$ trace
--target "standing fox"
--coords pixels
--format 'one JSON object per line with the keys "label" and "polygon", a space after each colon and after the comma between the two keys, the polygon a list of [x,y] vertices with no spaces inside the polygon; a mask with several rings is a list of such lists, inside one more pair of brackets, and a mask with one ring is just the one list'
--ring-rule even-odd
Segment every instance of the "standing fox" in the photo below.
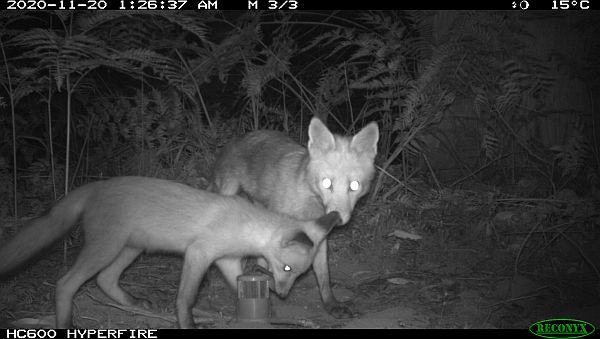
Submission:
{"label": "standing fox", "polygon": [[178,325],[183,328],[190,328],[194,326],[191,310],[201,281],[210,264],[214,262],[230,285],[235,289],[237,276],[242,274],[241,259],[246,256],[260,256],[266,259],[273,274],[276,293],[285,298],[297,277],[309,268],[318,249],[328,233],[340,220],[339,213],[331,213],[316,220],[301,221],[270,212],[239,197],[227,197],[164,180],[138,177],[121,177],[85,185],[71,192],[43,216],[33,220],[17,235],[0,249],[0,275],[10,271],[59,238],[81,218],[85,243],[73,267],[56,283],[56,326],[62,328],[71,326],[73,296],[81,285],[98,272],[97,285],[113,300],[126,306],[146,306],[149,302],[132,297],[119,286],[119,278],[124,269],[143,251],[163,251],[183,253],[184,263],[176,302]]}
{"label": "standing fox", "polygon": [[[300,220],[308,220],[317,218],[333,211],[339,212],[343,225],[349,221],[353,209],[358,199],[367,193],[374,173],[374,159],[376,155],[379,133],[377,124],[373,121],[351,138],[332,134],[318,118],[312,118],[308,129],[309,141],[306,149],[282,133],[276,131],[262,130],[252,132],[240,139],[233,141],[226,146],[216,162],[213,175],[212,190],[225,195],[234,195],[243,192],[253,200],[274,211],[286,214]],[[327,243],[325,239],[319,244],[313,265],[322,300],[327,311],[337,318],[353,317],[350,309],[337,301],[331,291],[327,258]]]}

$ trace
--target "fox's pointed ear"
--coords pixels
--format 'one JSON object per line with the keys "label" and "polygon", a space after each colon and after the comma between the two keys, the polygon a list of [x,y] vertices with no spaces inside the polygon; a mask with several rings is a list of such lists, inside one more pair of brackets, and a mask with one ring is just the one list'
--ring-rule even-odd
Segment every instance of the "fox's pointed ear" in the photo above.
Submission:
{"label": "fox's pointed ear", "polygon": [[309,125],[308,131],[309,139],[307,147],[309,151],[309,153],[314,154],[315,151],[319,151],[324,152],[335,149],[335,140],[334,136],[325,125],[319,118],[313,117]]}
{"label": "fox's pointed ear", "polygon": [[352,138],[351,145],[351,149],[360,154],[364,154],[369,155],[374,158],[377,152],[377,145],[379,137],[379,131],[378,126],[376,122],[371,122]]}
{"label": "fox's pointed ear", "polygon": [[333,211],[316,220],[316,223],[320,225],[326,233],[327,235],[334,227],[342,224],[342,220],[340,215],[338,211]]}

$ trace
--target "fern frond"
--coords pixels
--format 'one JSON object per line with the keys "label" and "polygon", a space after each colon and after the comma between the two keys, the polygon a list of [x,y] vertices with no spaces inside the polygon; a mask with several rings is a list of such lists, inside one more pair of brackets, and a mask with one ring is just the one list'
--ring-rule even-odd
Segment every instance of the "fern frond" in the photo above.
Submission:
{"label": "fern frond", "polygon": [[21,35],[19,43],[30,51],[25,53],[23,57],[38,60],[38,64],[41,69],[47,69],[55,79],[60,89],[65,75],[75,72],[81,72],[98,67],[107,63],[107,55],[109,54],[103,42],[91,36],[81,35],[77,35],[65,38],[57,35],[55,32],[43,29],[33,29]]}
{"label": "fern frond", "polygon": [[570,137],[565,144],[553,147],[551,149],[554,153],[554,160],[557,161],[559,167],[562,171],[562,177],[575,177],[582,169],[586,167],[587,162],[591,157],[591,149],[582,132],[576,129],[575,129]]}
{"label": "fern frond", "polygon": [[[101,26],[108,23],[120,18],[130,18],[134,15],[139,14],[139,11],[131,11],[105,10],[103,11],[94,11],[82,12],[77,16],[76,21],[76,26],[80,28],[84,32],[88,32]],[[63,12],[62,10],[57,12]],[[63,18],[63,22],[64,20],[67,18]]]}
{"label": "fern frond", "polygon": [[122,71],[126,72],[136,68],[131,65],[140,65],[140,64],[151,67],[154,72],[162,78],[166,80],[172,85],[181,90],[189,96],[193,96],[194,92],[193,86],[184,79],[186,75],[183,71],[182,67],[175,60],[151,50],[139,48],[120,52],[113,56],[114,60],[124,62],[120,65]]}
{"label": "fern frond", "polygon": [[330,53],[323,58],[327,59],[336,54],[342,49],[352,45],[352,41],[354,40],[355,30],[351,28],[339,28],[322,34],[313,39],[313,41],[299,51],[306,52],[313,48],[317,46],[323,47],[325,46],[334,45],[334,49]]}
{"label": "fern frond", "polygon": [[482,136],[481,147],[487,159],[493,159],[499,154],[500,146],[500,140],[496,134],[492,126],[488,125],[484,132]]}
{"label": "fern frond", "polygon": [[203,43],[208,44],[212,43],[206,38],[207,30],[205,26],[205,17],[196,15],[192,16],[185,14],[185,11],[158,11],[152,13],[165,19],[170,22],[179,26],[186,31],[190,32],[195,36]]}

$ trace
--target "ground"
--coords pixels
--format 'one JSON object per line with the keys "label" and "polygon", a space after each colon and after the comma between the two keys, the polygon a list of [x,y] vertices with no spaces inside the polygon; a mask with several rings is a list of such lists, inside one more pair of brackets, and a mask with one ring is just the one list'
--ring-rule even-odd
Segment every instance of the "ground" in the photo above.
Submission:
{"label": "ground", "polygon": [[[281,300],[271,292],[272,307],[275,314],[272,325],[253,325],[260,327],[361,328],[528,328],[533,322],[554,317],[576,318],[600,326],[600,288],[599,279],[600,251],[597,218],[597,200],[581,198],[524,199],[482,190],[421,190],[401,195],[398,199],[372,202],[365,199],[359,203],[350,224],[335,229],[329,236],[329,258],[334,292],[338,299],[347,303],[360,315],[351,319],[335,319],[324,311],[312,271],[297,282],[287,299]],[[92,279],[81,288],[74,301],[74,323],[82,328],[176,328],[174,309],[182,262],[181,257],[149,254],[138,259],[122,276],[122,286],[136,296],[150,300],[153,306],[148,310],[132,309],[116,305],[103,294]],[[39,260],[8,279],[0,280],[0,327],[45,327],[53,324],[55,282],[64,272],[62,242],[40,256]],[[200,289],[194,313],[198,327],[219,328],[252,327],[235,321],[235,296],[215,268],[210,270]],[[81,245],[77,232],[67,244],[67,267],[72,263]],[[17,229],[24,221],[3,221],[3,230]]]}

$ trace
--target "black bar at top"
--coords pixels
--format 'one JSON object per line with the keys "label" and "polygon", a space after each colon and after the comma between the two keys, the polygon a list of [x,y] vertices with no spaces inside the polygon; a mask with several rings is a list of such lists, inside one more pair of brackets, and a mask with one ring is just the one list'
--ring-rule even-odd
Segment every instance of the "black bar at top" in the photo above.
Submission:
{"label": "black bar at top", "polygon": [[[148,11],[161,10],[207,10],[211,9],[226,10],[411,10],[513,10],[525,12],[529,10],[550,10],[554,8],[558,8],[561,0],[482,0],[478,1],[468,0],[448,0],[444,1],[434,0],[299,0],[2,0],[0,4],[0,9],[35,10],[70,10],[74,9],[85,10],[144,10]],[[584,0],[586,4],[591,5],[591,0]],[[562,9],[553,9],[558,12]]]}

